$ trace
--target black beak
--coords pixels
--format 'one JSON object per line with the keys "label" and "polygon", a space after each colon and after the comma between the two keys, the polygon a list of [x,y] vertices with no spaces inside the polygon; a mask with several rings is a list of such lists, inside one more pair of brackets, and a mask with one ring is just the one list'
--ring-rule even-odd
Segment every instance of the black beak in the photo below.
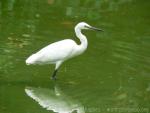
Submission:
{"label": "black beak", "polygon": [[87,28],[92,30],[99,31],[103,31],[103,30],[95,27],[89,26],[91,27],[87,26],[86,25]]}

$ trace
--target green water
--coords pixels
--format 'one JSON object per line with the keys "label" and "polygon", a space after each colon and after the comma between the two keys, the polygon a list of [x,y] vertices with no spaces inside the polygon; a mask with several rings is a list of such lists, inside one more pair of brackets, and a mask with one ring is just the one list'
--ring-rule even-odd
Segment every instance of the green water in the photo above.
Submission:
{"label": "green water", "polygon": [[[0,0],[0,113],[53,113],[53,111],[63,113],[68,110],[80,113],[150,113],[150,31],[150,0],[93,0],[40,0]],[[25,63],[25,59],[34,52],[47,45],[53,42],[67,38],[71,38],[77,41],[74,32],[74,26],[80,21],[84,21],[95,27],[103,28],[104,32],[84,31],[84,34],[87,36],[89,44],[87,51],[82,55],[65,62],[61,67],[58,74],[58,79],[56,83],[49,78],[54,69],[54,65],[34,66],[27,66]],[[24,91],[28,89],[30,96]]]}

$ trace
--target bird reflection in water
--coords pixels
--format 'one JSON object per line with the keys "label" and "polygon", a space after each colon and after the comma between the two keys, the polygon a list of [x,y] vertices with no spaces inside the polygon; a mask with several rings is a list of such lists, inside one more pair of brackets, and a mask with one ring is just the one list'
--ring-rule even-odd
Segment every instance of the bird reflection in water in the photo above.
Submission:
{"label": "bird reflection in water", "polygon": [[47,109],[48,110],[52,110],[53,112],[62,113],[85,113],[84,108],[81,104],[72,99],[63,93],[57,85],[53,88],[55,89],[42,88],[28,87],[25,88],[25,90],[26,94],[40,104],[41,107],[42,105],[42,107]]}

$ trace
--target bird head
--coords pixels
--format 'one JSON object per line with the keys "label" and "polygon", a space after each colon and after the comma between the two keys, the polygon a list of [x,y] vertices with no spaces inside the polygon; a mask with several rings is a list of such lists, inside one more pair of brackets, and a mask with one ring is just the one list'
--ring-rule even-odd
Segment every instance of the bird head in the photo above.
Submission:
{"label": "bird head", "polygon": [[77,24],[75,28],[78,29],[82,30],[83,29],[87,29],[99,31],[103,31],[104,30],[94,27],[93,27],[84,22],[81,22]]}

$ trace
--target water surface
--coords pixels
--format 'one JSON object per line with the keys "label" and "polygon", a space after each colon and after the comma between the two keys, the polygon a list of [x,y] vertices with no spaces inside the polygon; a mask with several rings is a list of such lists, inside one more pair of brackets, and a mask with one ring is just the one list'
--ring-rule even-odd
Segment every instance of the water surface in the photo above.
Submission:
{"label": "water surface", "polygon": [[[150,1],[148,0],[140,1],[142,0],[110,0],[112,1],[104,0],[83,0],[85,1],[78,0],[74,1],[66,0],[1,0],[0,3],[0,80],[0,113],[53,113],[52,109],[45,109],[32,99],[25,92],[25,88],[29,87],[39,91],[35,93],[41,95],[42,90],[48,90],[50,96],[57,84],[65,96],[64,103],[65,103],[71,100],[76,101],[75,104],[84,107],[84,113],[115,113],[119,112],[126,113],[148,113],[150,104],[150,26],[149,28],[150,22]],[[57,83],[53,83],[55,82],[49,79],[54,69],[54,65],[36,66],[25,66],[25,60],[29,55],[43,47],[53,42],[67,38],[71,38],[79,42],[74,33],[74,26],[80,21],[84,21],[96,27],[102,28],[105,32],[84,31],[84,34],[87,36],[89,44],[87,51],[82,55],[68,61],[64,63],[59,71]]]}

